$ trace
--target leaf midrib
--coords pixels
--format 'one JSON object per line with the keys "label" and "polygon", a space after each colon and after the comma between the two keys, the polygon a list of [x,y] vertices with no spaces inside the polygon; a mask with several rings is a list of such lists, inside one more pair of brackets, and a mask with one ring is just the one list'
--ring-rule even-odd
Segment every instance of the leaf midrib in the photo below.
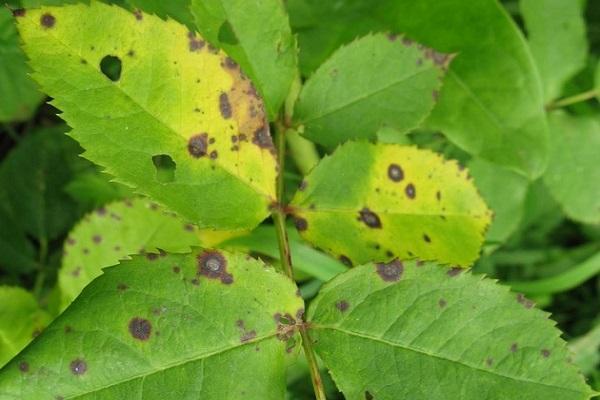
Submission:
{"label": "leaf midrib", "polygon": [[416,353],[422,356],[432,357],[446,362],[455,363],[482,373],[489,374],[520,382],[523,382],[571,392],[585,395],[586,393],[574,389],[532,380],[503,374],[496,371],[483,369],[473,365],[457,360],[450,359],[437,354],[429,353],[421,349],[410,347],[378,337],[370,335],[366,333],[357,332],[341,328],[339,326],[329,325],[323,325],[312,323],[311,325],[312,329],[333,330],[347,335],[377,342],[393,347]]}
{"label": "leaf midrib", "polygon": [[163,372],[168,369],[177,368],[196,361],[208,359],[213,356],[228,352],[245,346],[258,343],[275,337],[277,333],[273,333],[261,336],[233,346],[224,347],[216,350],[199,355],[180,360],[176,362],[166,363],[164,367],[159,369],[156,369],[150,372],[137,374],[110,384],[102,386],[86,392],[80,393],[70,397],[65,397],[65,400],[76,399],[120,385],[140,378],[144,378]]}

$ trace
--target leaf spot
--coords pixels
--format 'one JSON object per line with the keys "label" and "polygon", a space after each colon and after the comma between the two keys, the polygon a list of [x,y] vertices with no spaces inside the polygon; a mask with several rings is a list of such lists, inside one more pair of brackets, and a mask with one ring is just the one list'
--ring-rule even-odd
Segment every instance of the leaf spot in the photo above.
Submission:
{"label": "leaf spot", "polygon": [[230,284],[234,281],[232,275],[228,274],[226,268],[227,266],[227,262],[224,256],[218,251],[205,251],[197,257],[198,267],[198,274],[203,275],[210,279],[220,279],[223,284]]}
{"label": "leaf spot", "polygon": [[349,306],[349,303],[345,300],[341,300],[335,303],[335,307],[342,313],[348,310]]}
{"label": "leaf spot", "polygon": [[297,230],[301,232],[306,230],[308,228],[308,224],[307,220],[301,217],[295,217],[294,219],[294,223],[296,227]]}
{"label": "leaf spot", "polygon": [[400,182],[404,177],[404,173],[401,167],[397,164],[390,164],[388,168],[388,176],[392,181],[396,182]]}
{"label": "leaf spot", "polygon": [[550,350],[546,349],[542,349],[541,351],[541,355],[545,358],[548,358],[551,354]]}
{"label": "leaf spot", "polygon": [[410,199],[414,199],[416,196],[416,190],[415,186],[411,183],[409,183],[405,188],[405,192],[406,196]]}
{"label": "leaf spot", "polygon": [[404,269],[403,265],[400,261],[396,259],[388,263],[380,263],[376,264],[376,268],[377,272],[381,279],[385,281],[390,282],[398,281],[401,277]]}
{"label": "leaf spot", "polygon": [[370,210],[366,207],[363,208],[363,209],[359,211],[359,215],[358,220],[364,222],[368,227],[372,228],[379,229],[382,227],[381,222],[377,214]]}
{"label": "leaf spot", "polygon": [[88,369],[87,364],[84,360],[80,359],[76,359],[70,362],[70,369],[73,374],[79,376],[85,374],[87,370]]}
{"label": "leaf spot", "polygon": [[203,133],[192,136],[189,140],[188,143],[188,151],[193,157],[198,158],[205,156],[207,153],[207,146],[208,148],[207,139],[207,133]]}
{"label": "leaf spot", "polygon": [[41,16],[40,21],[40,22],[43,27],[48,29],[54,27],[54,26],[56,22],[56,18],[52,15],[50,13],[46,13]]}
{"label": "leaf spot", "polygon": [[139,340],[144,341],[148,340],[151,336],[152,328],[150,321],[139,317],[135,317],[130,320],[128,327],[130,333],[132,337]]}
{"label": "leaf spot", "polygon": [[25,361],[21,361],[18,366],[19,370],[23,373],[25,373],[29,372],[30,368],[29,363]]}
{"label": "leaf spot", "polygon": [[231,118],[232,114],[232,110],[227,93],[224,92],[220,94],[219,99],[219,107],[221,114],[225,120]]}
{"label": "leaf spot", "polygon": [[528,309],[533,307],[534,303],[533,301],[525,297],[523,294],[519,293],[518,295],[517,293],[517,301],[521,304],[526,308]]}
{"label": "leaf spot", "polygon": [[344,255],[340,255],[339,258],[340,261],[345,265],[352,268],[353,264],[349,257],[348,257]]}

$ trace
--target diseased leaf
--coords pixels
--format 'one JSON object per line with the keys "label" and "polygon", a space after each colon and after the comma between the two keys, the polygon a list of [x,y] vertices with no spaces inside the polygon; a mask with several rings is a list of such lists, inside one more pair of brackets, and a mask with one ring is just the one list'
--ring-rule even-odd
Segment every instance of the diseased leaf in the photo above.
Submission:
{"label": "diseased leaf", "polygon": [[569,362],[566,345],[548,315],[532,307],[533,303],[521,295],[515,294],[487,279],[454,269],[450,270],[431,263],[422,264],[416,261],[402,262],[396,260],[388,264],[370,264],[355,268],[337,277],[325,286],[310,307],[308,315],[315,348],[348,400],[371,398],[381,400],[409,399],[413,400],[462,399],[584,400],[590,398],[592,392],[574,365]]}
{"label": "diseased leaf", "polygon": [[520,0],[520,9],[527,29],[529,45],[541,77],[544,90],[544,98],[546,103],[561,95],[564,84],[585,66],[587,54],[587,43],[585,23],[583,16],[584,8],[584,1],[580,0],[565,1],[561,0]]}
{"label": "diseased leaf", "polygon": [[85,398],[108,399],[140,398],[151,400],[170,398],[235,399],[282,399],[285,392],[285,368],[299,346],[299,337],[295,334],[297,315],[303,312],[302,300],[296,294],[296,287],[289,279],[246,255],[212,250],[197,250],[187,255],[170,255],[149,258],[139,256],[110,269],[84,289],[79,298],[45,330],[43,334],[0,372],[0,398],[25,400]]}
{"label": "diseased leaf", "polygon": [[308,80],[301,91],[294,113],[295,122],[303,125],[306,137],[331,149],[348,139],[359,138],[374,138],[379,128],[387,126],[406,132],[418,126],[431,111],[437,98],[444,72],[450,61],[450,57],[418,45],[408,39],[395,35],[376,34],[364,37],[336,51]]}
{"label": "diseased leaf", "polygon": [[51,320],[50,316],[45,311],[41,310],[33,296],[22,288],[16,287],[0,286],[0,367],[4,366],[8,361],[20,351],[36,336],[42,331]]}
{"label": "diseased leaf", "polygon": [[29,69],[26,64],[24,55],[19,46],[17,31],[14,24],[14,18],[9,10],[5,7],[0,7],[0,122],[5,122],[19,120],[24,120],[29,118],[44,96],[39,91],[36,85],[28,75]]}
{"label": "diseased leaf", "polygon": [[292,81],[296,75],[297,54],[296,45],[283,4],[278,0],[255,0],[250,4],[245,0],[191,0],[191,11],[195,18],[197,28],[209,41],[225,50],[241,67],[256,85],[264,99],[270,119],[275,119],[288,94]]}
{"label": "diseased leaf", "polygon": [[598,154],[600,154],[600,122],[592,117],[573,117],[559,111],[551,114],[549,119],[552,133],[551,140],[551,153],[549,167],[544,176],[544,181],[552,195],[562,207],[567,216],[575,220],[587,223],[600,223],[600,168],[598,168]]}
{"label": "diseased leaf", "polygon": [[194,21],[190,9],[191,0],[171,0],[167,1],[161,0],[125,0],[128,4],[135,8],[140,9],[147,13],[155,14],[163,18],[170,17],[183,24],[189,27],[194,27]]}
{"label": "diseased leaf", "polygon": [[83,288],[102,273],[102,269],[116,264],[130,255],[147,252],[150,257],[159,252],[185,253],[190,251],[190,247],[200,245],[196,227],[187,224],[175,214],[161,208],[149,200],[140,198],[134,198],[109,204],[86,216],[71,232],[64,245],[62,265],[59,275],[62,308],[67,307],[79,294]]}
{"label": "diseased leaf", "polygon": [[490,213],[465,171],[459,168],[455,161],[447,161],[431,151],[391,144],[374,145],[364,142],[348,142],[322,161],[309,175],[295,196],[291,205],[298,230],[305,239],[347,262],[358,264],[373,260],[388,260],[396,257],[407,258],[416,257],[464,266],[469,265],[477,258],[486,228],[490,220]]}
{"label": "diseased leaf", "polygon": [[298,35],[301,48],[300,59],[301,65],[316,66],[323,62],[336,47],[374,30],[404,33],[410,38],[444,53],[457,54],[451,65],[440,92],[438,103],[426,123],[428,127],[442,132],[455,144],[472,154],[507,167],[530,177],[539,177],[546,167],[548,148],[548,135],[543,106],[543,95],[539,77],[528,47],[519,30],[497,0],[485,0],[466,2],[462,0],[379,1],[357,0],[348,1],[349,7],[340,7],[337,3],[318,0],[292,0],[290,4],[291,19]]}
{"label": "diseased leaf", "polygon": [[0,206],[6,215],[12,218],[24,232],[37,239],[52,240],[64,233],[79,216],[79,211],[76,204],[64,190],[67,184],[80,172],[90,168],[91,164],[77,156],[81,150],[75,141],[65,136],[62,127],[57,127],[38,130],[27,136],[9,153],[0,166]]}
{"label": "diseased leaf", "polygon": [[[54,99],[54,104],[65,112],[61,115],[73,129],[72,135],[87,150],[83,155],[103,167],[120,182],[134,187],[201,226],[222,229],[252,228],[267,216],[275,194],[276,159],[262,103],[248,80],[242,76],[237,66],[222,53],[207,45],[203,39],[175,22],[138,12],[133,14],[117,7],[94,2],[90,5],[77,5],[28,11],[19,21],[19,28],[38,81]],[[166,160],[176,167],[170,181],[157,172],[159,160]]]}
{"label": "diseased leaf", "polygon": [[473,177],[476,186],[480,191],[482,196],[494,214],[492,221],[486,235],[486,241],[494,247],[504,242],[519,226],[522,216],[529,183],[525,177],[507,169],[479,159],[474,159],[468,165],[470,173]]}

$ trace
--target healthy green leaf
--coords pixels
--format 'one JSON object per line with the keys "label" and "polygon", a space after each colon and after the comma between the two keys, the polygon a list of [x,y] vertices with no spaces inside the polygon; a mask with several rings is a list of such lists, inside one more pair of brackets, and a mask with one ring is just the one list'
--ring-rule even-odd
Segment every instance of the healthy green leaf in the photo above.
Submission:
{"label": "healthy green leaf", "polygon": [[196,227],[184,222],[173,213],[160,208],[154,203],[146,199],[134,198],[113,203],[98,209],[84,218],[71,232],[65,243],[61,270],[59,274],[59,283],[62,307],[67,307],[92,280],[101,275],[102,269],[116,264],[130,255],[151,252],[165,251],[175,253],[190,252],[190,247],[200,245]]}
{"label": "healthy green leaf", "polygon": [[19,273],[28,272],[34,270],[37,266],[34,249],[23,228],[15,217],[9,214],[0,207],[0,270],[11,273]]}
{"label": "healthy green leaf", "polygon": [[10,11],[4,7],[0,7],[0,14],[0,122],[4,122],[18,120],[23,120],[29,118],[44,96],[39,91],[36,85],[28,75],[29,69],[26,64],[24,55],[19,46],[17,31],[14,24],[14,19]]}
{"label": "healthy green leaf", "polygon": [[301,64],[306,64],[304,49],[309,49],[310,65],[317,65],[325,60],[336,47],[372,30],[402,32],[408,37],[444,53],[456,53],[439,95],[439,101],[425,125],[442,132],[455,144],[472,154],[533,177],[540,176],[545,169],[548,149],[548,135],[543,106],[543,95],[539,77],[527,45],[518,28],[496,0],[465,1],[461,0],[380,1],[358,0],[348,1],[348,7],[339,7],[338,3],[319,0],[295,0],[290,2],[291,19],[299,36]]}
{"label": "healthy green leaf", "polygon": [[417,127],[429,115],[437,98],[444,72],[450,61],[450,57],[419,45],[408,39],[395,35],[376,34],[364,37],[336,51],[306,82],[300,94],[294,113],[295,122],[303,125],[305,137],[331,149],[348,139],[359,138],[374,138],[380,127],[389,126],[405,132]]}
{"label": "healthy green leaf", "polygon": [[297,53],[295,40],[290,28],[287,15],[282,2],[278,0],[254,0],[251,5],[245,0],[191,0],[191,11],[195,18],[197,28],[209,41],[225,50],[240,66],[256,85],[264,99],[270,119],[275,119],[288,94],[292,82],[296,75],[297,61]]}
{"label": "healthy green leaf", "polygon": [[490,213],[468,176],[454,161],[447,161],[431,151],[391,144],[374,145],[364,142],[348,142],[320,163],[305,180],[291,204],[297,227],[303,237],[313,244],[333,254],[346,262],[362,263],[372,260],[388,260],[396,257],[407,258],[416,257],[464,266],[469,265],[477,258],[486,228],[490,220]]}
{"label": "healthy green leaf", "polygon": [[371,264],[352,269],[325,285],[320,294],[311,305],[308,315],[316,349],[339,387],[349,400],[370,398],[379,400],[392,399],[430,400],[443,399],[479,400],[483,399],[562,400],[587,400],[592,393],[575,366],[568,361],[568,352],[564,341],[546,314],[532,307],[533,303],[521,295],[517,295],[487,279],[454,269],[450,270],[431,263],[423,264],[417,261],[401,262],[396,260],[388,264]]}
{"label": "healthy green leaf", "polygon": [[484,199],[494,213],[494,217],[486,235],[486,241],[494,247],[504,242],[519,226],[522,216],[529,183],[525,177],[507,169],[480,159],[473,159],[468,165],[471,174]]}
{"label": "healthy green leaf", "polygon": [[584,374],[590,374],[594,372],[600,362],[600,325],[596,325],[595,327],[584,335],[574,339],[569,342],[569,348],[573,355],[575,364],[579,366]]}
{"label": "healthy green leaf", "polygon": [[[65,112],[61,115],[73,129],[72,135],[86,150],[85,156],[103,167],[120,182],[134,187],[201,226],[221,229],[252,228],[268,215],[268,208],[275,196],[276,161],[262,102],[249,82],[231,60],[181,25],[139,12],[132,14],[118,7],[92,2],[89,6],[80,4],[58,8],[50,7],[28,11],[18,24],[26,51],[36,72],[34,76],[54,99],[54,104]],[[175,166],[173,179],[165,181],[157,173],[156,160],[169,159]],[[115,68],[109,73],[108,66]]]}
{"label": "healthy green leaf", "polygon": [[194,18],[190,10],[190,0],[171,0],[167,1],[161,0],[125,0],[129,5],[135,8],[143,10],[144,12],[154,14],[164,18],[170,17],[183,24],[189,27],[194,27]]}
{"label": "healthy green leaf", "polygon": [[529,45],[542,80],[545,103],[550,101],[561,95],[564,84],[585,66],[587,54],[587,43],[585,23],[583,16],[584,1],[580,0],[565,1],[561,0],[520,0],[521,13],[527,29]]}
{"label": "healthy green leaf", "polygon": [[0,367],[4,366],[8,361],[20,351],[35,337],[42,331],[51,320],[50,316],[44,311],[40,309],[35,299],[30,293],[19,287],[14,287],[0,286]]}
{"label": "healthy green leaf", "polygon": [[0,166],[0,206],[6,215],[11,216],[26,233],[37,239],[44,240],[52,240],[64,233],[79,218],[79,211],[76,204],[63,189],[79,173],[90,168],[91,164],[77,156],[82,151],[75,141],[64,135],[62,126],[37,130],[28,135],[9,153]]}
{"label": "healthy green leaf", "polygon": [[600,152],[600,121],[592,117],[575,117],[559,112],[552,113],[549,119],[552,132],[550,162],[544,177],[544,181],[552,195],[558,202],[569,217],[575,220],[588,223],[600,223],[600,170],[597,159]]}
{"label": "healthy green leaf", "polygon": [[285,391],[285,369],[299,345],[296,320],[303,311],[302,300],[296,294],[296,287],[289,279],[246,255],[210,250],[197,250],[187,255],[139,256],[110,269],[84,289],[80,297],[31,344],[0,372],[0,399],[34,400],[62,398],[69,399],[121,399],[140,398],[151,400],[170,398],[214,400],[233,399],[282,399]]}

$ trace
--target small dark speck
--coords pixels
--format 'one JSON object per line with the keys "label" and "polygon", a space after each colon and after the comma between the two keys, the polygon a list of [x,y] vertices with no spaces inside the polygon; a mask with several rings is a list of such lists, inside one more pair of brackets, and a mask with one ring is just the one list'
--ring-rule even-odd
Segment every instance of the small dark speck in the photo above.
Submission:
{"label": "small dark speck", "polygon": [[548,358],[551,354],[550,350],[546,349],[542,349],[541,352],[541,353],[544,358]]}
{"label": "small dark speck", "polygon": [[71,372],[75,375],[82,375],[86,373],[87,369],[87,364],[84,360],[80,359],[74,359],[70,364],[70,368]]}
{"label": "small dark speck", "polygon": [[308,223],[306,220],[306,219],[299,217],[295,217],[294,220],[295,225],[298,231],[305,231],[308,227]]}
{"label": "small dark speck", "polygon": [[40,21],[41,25],[46,28],[51,28],[55,26],[56,20],[54,16],[48,13],[46,13],[41,16]]}
{"label": "small dark speck", "polygon": [[444,299],[440,299],[438,302],[439,307],[442,308],[446,307],[447,303],[448,302]]}
{"label": "small dark speck", "polygon": [[30,367],[28,363],[24,361],[23,361],[19,363],[18,367],[21,372],[25,373],[29,372]]}
{"label": "small dark speck", "polygon": [[426,234],[423,235],[423,240],[428,243],[431,243],[431,241],[430,237]]}
{"label": "small dark speck", "polygon": [[491,358],[487,358],[486,361],[486,365],[489,367],[493,366],[493,362],[495,361]]}
{"label": "small dark speck", "polygon": [[409,183],[405,188],[405,192],[406,196],[410,199],[414,199],[416,196],[416,191],[415,186],[411,183]]}
{"label": "small dark speck", "polygon": [[447,275],[451,277],[454,277],[458,275],[462,272],[462,268],[458,267],[454,267],[447,271]]}
{"label": "small dark speck", "polygon": [[345,300],[341,300],[337,302],[336,302],[335,306],[340,312],[344,312],[348,310],[349,306],[349,303]]}
{"label": "small dark speck", "polygon": [[510,350],[513,354],[514,353],[518,350],[518,345],[517,343],[513,343],[510,348]]}

